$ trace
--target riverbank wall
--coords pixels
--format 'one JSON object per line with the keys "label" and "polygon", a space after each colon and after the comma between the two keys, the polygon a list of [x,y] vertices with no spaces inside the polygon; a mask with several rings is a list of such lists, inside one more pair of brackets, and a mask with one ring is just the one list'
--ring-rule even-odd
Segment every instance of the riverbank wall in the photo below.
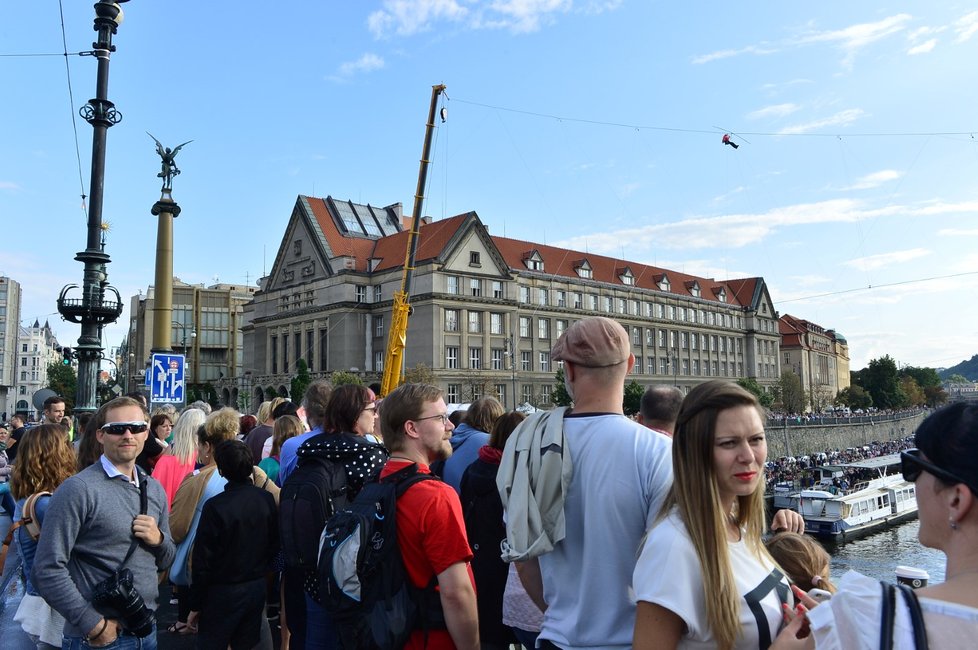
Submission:
{"label": "riverbank wall", "polygon": [[843,419],[839,422],[806,424],[789,421],[768,421],[766,427],[768,454],[768,459],[774,459],[784,456],[802,456],[824,451],[828,449],[844,449],[864,446],[876,441],[882,442],[900,439],[912,435],[929,412],[921,411],[916,413],[884,415],[876,417],[866,417]]}

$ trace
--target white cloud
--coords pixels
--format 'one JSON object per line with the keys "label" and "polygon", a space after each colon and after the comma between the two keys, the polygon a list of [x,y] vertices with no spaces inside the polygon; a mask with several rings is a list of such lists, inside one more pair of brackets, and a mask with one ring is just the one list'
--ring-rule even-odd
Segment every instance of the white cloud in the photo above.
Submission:
{"label": "white cloud", "polygon": [[903,173],[895,170],[883,170],[863,176],[857,179],[855,183],[842,189],[847,190],[858,190],[869,189],[877,187],[884,183],[898,179],[903,176]]}
{"label": "white cloud", "polygon": [[856,120],[867,115],[862,109],[846,109],[826,118],[806,123],[790,126],[783,129],[778,132],[783,135],[800,134],[827,127],[838,126],[845,126],[850,124]]}
{"label": "white cloud", "polygon": [[937,43],[937,38],[933,38],[914,46],[907,50],[907,55],[914,55],[932,52]]}
{"label": "white cloud", "polygon": [[760,119],[784,117],[799,110],[802,107],[793,103],[780,103],[782,104],[771,105],[754,111],[747,114],[747,118],[753,120]]}
{"label": "white cloud", "polygon": [[726,266],[718,266],[718,263],[722,264],[727,260],[721,259],[694,259],[681,261],[663,260],[657,260],[653,263],[649,262],[650,265],[666,269],[671,269],[679,272],[704,278],[710,278],[722,281],[731,278],[737,278],[752,277],[756,272],[733,269]]}
{"label": "white cloud", "polygon": [[384,60],[379,56],[372,53],[365,53],[357,60],[342,63],[338,68],[337,73],[340,77],[347,78],[355,75],[359,73],[366,73],[383,68],[385,64]]}
{"label": "white cloud", "polygon": [[860,23],[842,29],[811,32],[801,37],[800,42],[807,43],[824,42],[835,43],[845,50],[853,51],[905,29],[907,22],[913,18],[908,14],[898,14],[873,23]]}
{"label": "white cloud", "polygon": [[713,204],[721,203],[725,201],[729,198],[735,195],[746,191],[747,187],[745,186],[738,186],[727,192],[717,196],[712,199]]}
{"label": "white cloud", "polygon": [[764,55],[776,53],[778,49],[768,45],[752,45],[737,49],[728,49],[717,51],[703,55],[693,56],[692,63],[696,65],[703,64],[717,60],[734,57],[743,54],[749,54]]}
{"label": "white cloud", "polygon": [[869,271],[878,269],[895,264],[902,263],[931,254],[930,250],[922,248],[916,248],[911,250],[897,251],[858,258],[844,262],[843,264],[861,271]]}
{"label": "white cloud", "polygon": [[966,229],[948,228],[939,230],[937,234],[940,236],[948,236],[952,237],[965,236],[978,236],[978,229]]}
{"label": "white cloud", "polygon": [[398,35],[405,36],[429,29],[432,22],[438,20],[459,21],[468,15],[468,9],[459,5],[455,0],[384,0],[383,9],[372,12],[367,19],[368,28],[377,39],[388,36],[392,31]]}
{"label": "white cloud", "polygon": [[527,33],[539,30],[542,23],[552,22],[554,13],[568,11],[573,4],[571,0],[493,0],[489,6],[490,12],[495,12],[499,16],[494,16],[490,13],[485,26],[509,29],[516,33]]}
{"label": "white cloud", "polygon": [[625,197],[629,196],[642,187],[642,184],[638,182],[634,182],[630,183],[626,183],[619,187],[619,197]]}
{"label": "white cloud", "polygon": [[10,181],[0,181],[0,190],[17,190],[21,189],[18,184]]}
{"label": "white cloud", "polygon": [[978,32],[978,11],[974,11],[957,20],[954,24],[954,29],[956,33],[955,43],[962,43],[967,41]]}

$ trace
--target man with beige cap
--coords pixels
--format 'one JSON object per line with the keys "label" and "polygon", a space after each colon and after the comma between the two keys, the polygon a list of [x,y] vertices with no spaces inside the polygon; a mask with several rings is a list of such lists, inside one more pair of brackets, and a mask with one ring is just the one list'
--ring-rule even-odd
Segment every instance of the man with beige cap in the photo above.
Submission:
{"label": "man with beige cap", "polygon": [[[541,648],[630,648],[636,610],[628,593],[640,539],[660,507],[672,483],[671,440],[623,416],[624,379],[634,366],[628,335],[621,325],[607,317],[584,318],[569,327],[552,348],[552,359],[563,361],[566,386],[574,402],[573,409],[553,411],[548,422],[537,427],[561,429],[562,441],[555,443],[546,438],[538,449],[562,446],[563,486],[556,486],[563,497],[562,518],[556,535],[551,535],[552,549],[534,558],[534,552],[509,556],[527,559],[518,565],[529,595],[546,608],[540,639]],[[539,481],[534,481],[534,501],[540,504]],[[522,429],[532,428],[535,421],[532,417]],[[506,444],[510,453],[519,443]],[[520,525],[510,518],[507,525]],[[508,517],[515,512],[508,507]]]}

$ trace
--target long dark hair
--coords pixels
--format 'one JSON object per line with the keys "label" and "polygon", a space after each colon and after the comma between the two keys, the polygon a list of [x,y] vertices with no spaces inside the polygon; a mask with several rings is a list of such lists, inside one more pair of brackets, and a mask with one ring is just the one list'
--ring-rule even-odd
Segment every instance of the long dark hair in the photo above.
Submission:
{"label": "long dark hair", "polygon": [[915,436],[916,445],[931,462],[959,478],[978,496],[978,406],[962,402],[958,402],[935,411],[923,421],[916,431]]}

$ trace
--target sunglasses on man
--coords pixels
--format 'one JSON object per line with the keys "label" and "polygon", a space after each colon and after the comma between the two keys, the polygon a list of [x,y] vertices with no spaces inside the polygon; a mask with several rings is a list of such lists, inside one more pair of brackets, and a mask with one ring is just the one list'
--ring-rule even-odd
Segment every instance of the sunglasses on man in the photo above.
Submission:
{"label": "sunglasses on man", "polygon": [[123,435],[128,431],[134,434],[144,433],[148,428],[147,422],[142,421],[133,421],[129,422],[119,422],[107,423],[102,426],[100,430],[104,433],[119,436]]}
{"label": "sunglasses on man", "polygon": [[915,482],[924,470],[948,485],[965,484],[978,495],[978,491],[969,482],[923,458],[920,449],[910,449],[901,452],[901,471],[905,480],[909,482]]}

